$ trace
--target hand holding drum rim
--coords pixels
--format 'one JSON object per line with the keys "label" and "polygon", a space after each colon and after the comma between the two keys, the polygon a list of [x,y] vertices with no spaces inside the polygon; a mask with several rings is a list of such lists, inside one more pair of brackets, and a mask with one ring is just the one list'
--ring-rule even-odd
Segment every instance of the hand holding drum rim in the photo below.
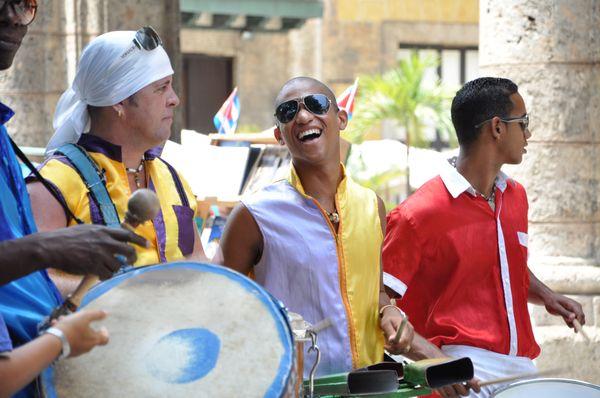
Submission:
{"label": "hand holding drum rim", "polygon": [[103,327],[97,330],[91,327],[91,322],[99,321],[103,319],[107,316],[107,312],[100,310],[83,310],[76,313],[62,317],[54,321],[52,326],[61,330],[69,343],[70,351],[69,358],[78,356],[88,352],[98,345],[106,345],[109,340],[108,330]]}

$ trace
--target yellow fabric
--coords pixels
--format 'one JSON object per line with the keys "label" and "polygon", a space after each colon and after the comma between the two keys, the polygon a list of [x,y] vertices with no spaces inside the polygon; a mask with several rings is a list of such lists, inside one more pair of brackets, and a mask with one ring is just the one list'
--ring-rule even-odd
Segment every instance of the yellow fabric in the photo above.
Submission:
{"label": "yellow fabric", "polygon": [[[379,320],[380,262],[380,254],[383,237],[379,216],[377,195],[372,191],[359,185],[346,175],[343,165],[341,165],[343,176],[336,193],[335,200],[340,218],[337,235],[337,247],[340,282],[340,289],[343,293],[343,300],[350,329],[349,333],[354,367],[358,368],[382,361],[384,342]],[[302,195],[307,196],[293,165],[288,180]],[[336,230],[330,225],[333,235]]]}
{"label": "yellow fabric", "polygon": [[[145,160],[145,170],[148,181],[152,181],[160,203],[166,232],[165,249],[166,260],[170,262],[182,259],[184,256],[179,247],[179,223],[172,205],[183,205],[169,169],[160,159]],[[58,188],[71,211],[79,218],[86,223],[92,222],[88,192],[85,184],[75,169],[57,159],[51,159],[41,168],[40,173]],[[122,163],[109,158],[103,154],[95,152],[87,152],[100,168],[105,170],[107,190],[117,210],[120,220],[124,219],[127,207],[127,202],[132,193],[129,186],[125,167]],[[148,240],[150,247],[146,248],[134,245],[137,253],[137,260],[133,266],[155,264],[161,262],[157,229],[153,222],[147,222],[136,228],[135,232]],[[195,214],[197,202],[187,183],[179,176],[188,199],[191,214]],[[75,221],[71,220],[69,226],[76,225]],[[194,223],[193,216],[190,222]]]}

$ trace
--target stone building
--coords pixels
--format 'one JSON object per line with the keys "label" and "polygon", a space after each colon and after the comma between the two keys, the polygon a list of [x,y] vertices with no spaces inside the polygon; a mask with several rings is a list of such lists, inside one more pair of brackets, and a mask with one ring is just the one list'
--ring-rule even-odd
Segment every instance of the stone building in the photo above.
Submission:
{"label": "stone building", "polygon": [[[438,73],[450,83],[459,84],[477,75],[478,11],[477,0],[423,2],[416,0],[405,1],[387,0],[323,0],[321,8],[322,18],[311,18],[309,11],[304,14],[307,19],[296,28],[288,31],[275,28],[253,29],[234,23],[244,12],[233,12],[215,1],[189,1],[182,3],[182,14],[187,15],[181,29],[181,46],[184,68],[185,92],[190,93],[197,91],[206,94],[205,87],[214,92],[215,101],[210,111],[201,109],[196,100],[185,105],[185,126],[203,132],[212,131],[212,117],[234,86],[238,87],[242,111],[239,125],[260,130],[273,125],[273,101],[281,85],[289,78],[300,75],[310,75],[325,81],[338,95],[361,74],[380,73],[394,65],[397,59],[410,49],[435,52],[441,56],[446,67]],[[271,2],[266,0],[240,2],[240,5],[251,3],[265,6],[252,9],[269,22],[277,19],[266,5]],[[220,63],[230,70],[226,77],[209,73],[210,64]],[[320,1],[305,0],[297,2],[277,1],[280,14],[285,14],[283,3],[305,3],[318,9]],[[215,18],[221,22],[227,15],[232,22],[215,30]],[[220,89],[215,86],[218,79],[222,80]],[[197,77],[203,72],[207,73],[206,77]]]}
{"label": "stone building", "polygon": [[38,2],[39,6],[36,20],[32,23],[11,69],[1,74],[0,81],[0,95],[3,101],[14,109],[18,115],[8,123],[9,131],[19,145],[39,147],[44,147],[52,133],[52,120],[55,107],[61,94],[68,86],[75,74],[76,65],[82,50],[91,38],[109,30],[136,30],[143,25],[152,25],[160,32],[167,50],[172,58],[176,73],[179,66],[179,3],[168,0],[67,0],[61,1],[43,0]]}
{"label": "stone building", "polygon": [[600,106],[600,3],[592,0],[563,1],[525,0],[505,0],[500,8],[495,1],[485,0],[480,3],[480,66],[483,74],[509,77],[518,84],[531,114],[531,138],[523,164],[509,170],[527,189],[530,203],[529,248],[531,254],[530,263],[538,277],[558,291],[571,295],[583,304],[587,320],[587,330],[593,342],[588,343],[565,328],[561,319],[547,315],[542,307],[532,307],[536,337],[543,347],[538,363],[541,368],[568,367],[561,375],[600,383],[600,368],[597,364],[600,359],[600,171],[600,127],[597,122]]}

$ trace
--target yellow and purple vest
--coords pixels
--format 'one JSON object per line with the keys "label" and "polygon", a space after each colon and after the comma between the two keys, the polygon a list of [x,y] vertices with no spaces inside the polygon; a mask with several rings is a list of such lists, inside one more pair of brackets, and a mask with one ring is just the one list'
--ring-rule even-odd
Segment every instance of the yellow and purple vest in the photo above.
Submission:
{"label": "yellow and purple vest", "polygon": [[[160,204],[160,211],[155,219],[137,227],[135,232],[148,240],[150,247],[146,248],[135,245],[137,256],[135,266],[139,266],[179,260],[192,253],[195,235],[195,225],[196,199],[185,180],[178,174],[176,170],[157,155],[157,151],[153,149],[144,154],[144,168],[149,188],[157,194]],[[90,194],[84,182],[76,170],[64,156],[58,154],[50,157],[40,168],[40,173],[57,188],[64,202],[75,216],[87,223],[104,224],[98,205]],[[123,220],[127,207],[127,202],[132,193],[129,186],[125,165],[121,162],[121,148],[94,135],[83,134],[77,144],[84,148],[100,170],[104,170],[107,190],[117,210],[120,220]],[[69,220],[69,226],[77,224],[74,220]]]}
{"label": "yellow and purple vest", "polygon": [[[338,187],[335,199],[340,218],[337,235],[325,213],[316,200],[306,194],[293,167],[289,178],[277,182],[242,200],[256,221],[263,236],[263,250],[261,258],[254,268],[255,279],[291,311],[302,315],[305,320],[313,324],[330,317],[332,326],[319,332],[318,343],[323,355],[316,374],[323,375],[344,372],[381,361],[383,357],[383,335],[379,325],[380,251],[383,238],[378,209],[378,201],[374,192],[357,184],[345,175]],[[305,352],[305,363],[310,364],[314,363],[314,352]],[[307,366],[304,371],[306,377],[311,366]]]}

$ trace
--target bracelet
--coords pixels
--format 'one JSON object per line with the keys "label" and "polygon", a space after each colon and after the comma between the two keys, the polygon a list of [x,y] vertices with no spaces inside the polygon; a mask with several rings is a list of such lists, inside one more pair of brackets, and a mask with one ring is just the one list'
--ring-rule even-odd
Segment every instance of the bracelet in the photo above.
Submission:
{"label": "bracelet", "polygon": [[68,357],[70,354],[70,345],[66,337],[63,332],[59,329],[55,327],[51,327],[44,331],[44,334],[50,334],[60,339],[62,345],[62,349],[60,354],[57,360]]}
{"label": "bracelet", "polygon": [[385,310],[386,309],[392,307],[398,310],[400,313],[402,317],[406,317],[405,313],[398,307],[396,305],[392,304],[386,304],[388,305],[384,305],[379,311],[379,314],[380,318],[383,317],[383,313]]}

